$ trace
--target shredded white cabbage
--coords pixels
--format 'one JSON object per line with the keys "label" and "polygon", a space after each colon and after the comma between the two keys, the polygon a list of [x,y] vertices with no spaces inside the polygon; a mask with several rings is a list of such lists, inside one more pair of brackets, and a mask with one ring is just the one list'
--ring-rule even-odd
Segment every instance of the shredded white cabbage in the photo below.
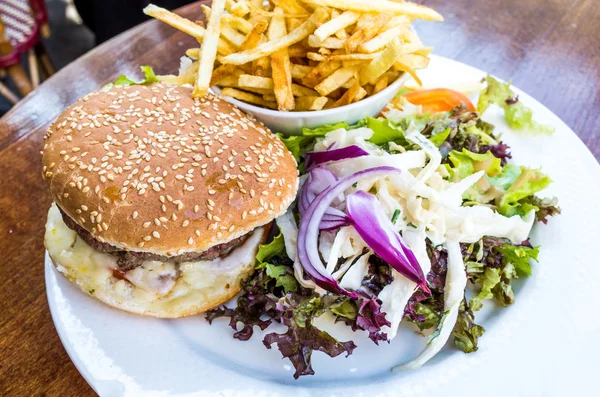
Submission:
{"label": "shredded white cabbage", "polygon": [[428,180],[436,171],[441,164],[442,158],[441,154],[436,146],[431,143],[428,139],[418,132],[417,132],[407,135],[407,139],[421,147],[424,152],[426,153],[429,158],[429,163],[418,173],[417,179],[424,182]]}
{"label": "shredded white cabbage", "polygon": [[[349,289],[357,290],[361,288],[362,281],[364,277],[368,270],[368,260],[372,253],[366,253],[368,254],[360,255],[356,261],[349,269],[345,271],[343,276],[340,280],[340,286],[344,288]],[[353,262],[356,258],[352,258]],[[334,277],[338,278],[334,273]]]}
{"label": "shredded white cabbage", "polygon": [[395,106],[384,109],[383,113],[385,117],[393,122],[398,122],[408,117],[415,115],[419,115],[423,113],[421,105],[415,105],[409,102],[403,97],[399,97],[397,101],[400,101],[401,109]]}
{"label": "shredded white cabbage", "polygon": [[381,327],[382,332],[386,333],[389,340],[391,340],[396,336],[399,325],[404,315],[404,310],[410,298],[414,292],[417,284],[408,279],[394,269],[393,274],[394,280],[389,284],[379,293],[378,297],[382,302],[381,311],[386,313],[386,319],[390,322],[390,326],[385,326]]}
{"label": "shredded white cabbage", "polygon": [[332,273],[334,270],[340,257],[348,257],[341,255],[341,249],[343,244],[350,244],[346,236],[349,227],[343,227],[336,233],[334,241],[331,247],[329,256],[327,258],[327,262],[326,269],[328,273]]}
{"label": "shredded white cabbage", "polygon": [[[449,267],[445,295],[446,315],[439,334],[418,358],[406,366],[419,366],[437,353],[445,343],[456,321],[458,308],[463,297],[466,277],[459,246],[459,242],[475,242],[486,236],[507,238],[516,243],[524,241],[529,236],[536,215],[532,212],[523,218],[517,216],[509,218],[501,215],[486,206],[462,207],[463,194],[483,179],[484,172],[480,171],[459,181],[449,181],[446,168],[441,165],[442,157],[437,147],[417,131],[410,128],[405,137],[422,150],[403,151],[398,154],[391,154],[368,142],[373,133],[368,127],[347,131],[340,129],[330,132],[316,144],[315,151],[324,151],[332,145],[339,148],[355,144],[366,150],[370,155],[325,164],[339,179],[365,169],[381,166],[392,166],[404,171],[400,175],[379,179],[363,180],[347,190],[346,195],[360,189],[376,195],[386,215],[390,217],[398,210],[400,215],[394,224],[394,229],[402,234],[404,239],[417,258],[425,275],[430,271],[431,264],[426,247],[428,237],[435,245],[446,244],[449,252]],[[368,247],[352,226],[338,229],[334,238],[322,239],[325,244],[321,252],[327,263],[327,270],[332,273],[341,257],[345,262],[335,274],[344,288],[360,288],[360,284],[368,272],[368,255],[360,256],[364,248]],[[383,289],[378,296],[382,303],[382,310],[392,325],[384,329],[391,341],[396,335],[398,326],[403,317],[405,307],[417,285],[394,270],[394,281]],[[420,113],[421,108],[406,104],[403,111],[392,109],[385,114],[392,121],[402,119],[408,114]],[[359,255],[359,260],[352,264]]]}
{"label": "shredded white cabbage", "polygon": [[187,73],[190,68],[191,68],[193,63],[192,59],[186,56],[182,56],[180,59],[179,73],[179,77]]}
{"label": "shredded white cabbage", "polygon": [[356,145],[368,151],[368,152],[379,153],[384,151],[375,145],[367,141],[373,134],[373,130],[364,127],[350,130],[339,129],[329,132],[325,137],[317,142],[314,149],[316,151],[326,151],[330,146],[335,144],[335,148],[341,148],[353,145]]}
{"label": "shredded white cabbage", "polygon": [[287,255],[294,261],[294,275],[300,284],[306,288],[310,288],[315,289],[316,293],[323,294],[326,292],[322,288],[318,287],[312,280],[306,280],[304,277],[304,271],[299,261],[297,253],[297,247],[298,229],[291,209],[275,220],[283,236]]}
{"label": "shredded white cabbage", "polygon": [[405,370],[418,368],[424,364],[442,349],[450,336],[456,322],[461,302],[464,296],[464,292],[467,282],[467,277],[464,266],[460,245],[458,242],[448,241],[446,244],[448,255],[448,267],[444,292],[444,315],[442,320],[436,331],[438,334],[431,339],[425,349],[413,360],[405,364],[396,367],[392,370]]}

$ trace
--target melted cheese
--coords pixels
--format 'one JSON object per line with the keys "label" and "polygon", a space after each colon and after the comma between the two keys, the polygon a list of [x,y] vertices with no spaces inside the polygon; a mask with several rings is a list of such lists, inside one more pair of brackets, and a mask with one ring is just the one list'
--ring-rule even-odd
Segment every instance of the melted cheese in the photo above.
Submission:
{"label": "melted cheese", "polygon": [[45,245],[58,270],[87,293],[97,296],[100,300],[125,310],[164,317],[178,317],[189,314],[199,308],[212,307],[225,301],[238,291],[240,283],[253,269],[255,256],[263,235],[264,228],[256,228],[242,245],[225,257],[209,261],[186,262],[178,265],[156,261],[147,261],[141,266],[124,274],[125,280],[114,277],[113,270],[117,269],[116,256],[96,251],[77,236],[75,232],[66,226],[57,207],[53,205],[49,210],[46,228]]}

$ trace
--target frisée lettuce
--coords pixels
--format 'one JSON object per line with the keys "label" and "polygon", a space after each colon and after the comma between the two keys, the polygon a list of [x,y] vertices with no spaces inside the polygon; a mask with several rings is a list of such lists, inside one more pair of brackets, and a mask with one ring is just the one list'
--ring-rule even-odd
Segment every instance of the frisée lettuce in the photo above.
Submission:
{"label": "fris\u00e9e lettuce", "polygon": [[521,130],[541,134],[550,134],[554,132],[554,127],[541,124],[533,120],[533,114],[532,110],[521,102],[518,97],[512,90],[510,81],[507,83],[503,83],[488,75],[485,80],[488,86],[480,93],[477,109],[482,114],[493,104],[501,107],[504,111],[505,119],[509,126],[515,130]]}

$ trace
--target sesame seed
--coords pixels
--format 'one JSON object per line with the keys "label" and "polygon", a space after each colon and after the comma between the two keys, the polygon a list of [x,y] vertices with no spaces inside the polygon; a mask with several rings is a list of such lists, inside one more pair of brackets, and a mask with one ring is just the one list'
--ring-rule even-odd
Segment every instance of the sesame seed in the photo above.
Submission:
{"label": "sesame seed", "polygon": [[152,237],[159,239],[160,239],[160,233],[156,231],[153,231],[152,233]]}

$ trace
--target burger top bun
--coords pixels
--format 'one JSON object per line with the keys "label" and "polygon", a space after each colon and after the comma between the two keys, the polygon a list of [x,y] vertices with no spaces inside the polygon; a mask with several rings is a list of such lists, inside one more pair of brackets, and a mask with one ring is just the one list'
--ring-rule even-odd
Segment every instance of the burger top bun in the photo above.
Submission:
{"label": "burger top bun", "polygon": [[198,99],[192,98],[192,88],[159,83],[150,85],[112,86],[87,95],[66,110],[49,128],[43,151],[43,176],[49,186],[53,200],[69,217],[99,240],[124,250],[147,252],[168,256],[201,251],[244,235],[284,213],[295,197],[298,185],[298,173],[295,160],[280,139],[259,122],[243,113],[235,107],[213,95]]}

